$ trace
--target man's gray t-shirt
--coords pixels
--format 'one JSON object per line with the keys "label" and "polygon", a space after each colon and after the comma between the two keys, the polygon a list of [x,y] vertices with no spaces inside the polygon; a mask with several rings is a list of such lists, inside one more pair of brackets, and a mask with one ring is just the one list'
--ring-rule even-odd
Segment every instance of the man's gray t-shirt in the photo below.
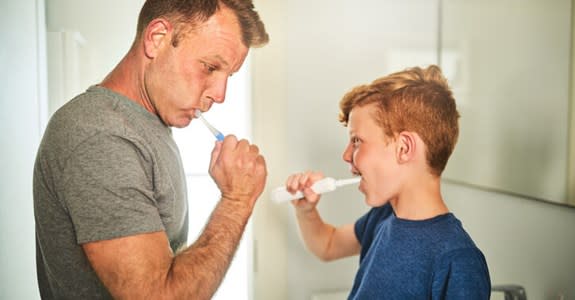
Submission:
{"label": "man's gray t-shirt", "polygon": [[188,220],[185,177],[178,149],[172,137],[170,128],[163,124],[159,118],[128,98],[100,86],[93,86],[58,110],[50,120],[38,151],[34,172],[34,206],[36,225],[37,263],[39,287],[43,299],[105,299],[111,297],[91,267],[81,247],[85,243],[165,230],[174,252],[186,243]]}

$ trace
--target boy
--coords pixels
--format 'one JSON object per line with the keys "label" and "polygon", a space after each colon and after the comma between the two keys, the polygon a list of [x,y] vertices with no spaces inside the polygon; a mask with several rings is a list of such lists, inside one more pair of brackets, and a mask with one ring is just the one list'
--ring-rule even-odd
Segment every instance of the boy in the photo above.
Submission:
{"label": "boy", "polygon": [[448,209],[440,193],[440,177],[453,150],[458,136],[458,114],[453,96],[439,67],[433,65],[424,69],[417,67],[383,77],[367,85],[358,86],[345,95],[340,103],[340,120],[349,130],[349,141],[342,158],[349,164],[352,173],[362,178],[359,187],[371,209],[353,224],[336,227],[323,222],[316,207],[320,197],[311,190],[311,184],[324,177],[321,173],[311,172],[293,174],[287,178],[286,187],[289,192],[303,191],[304,198],[292,201],[302,236],[308,249],[324,261],[360,254],[360,265],[348,299],[489,299],[491,287],[487,264],[483,255],[463,228],[460,222]]}

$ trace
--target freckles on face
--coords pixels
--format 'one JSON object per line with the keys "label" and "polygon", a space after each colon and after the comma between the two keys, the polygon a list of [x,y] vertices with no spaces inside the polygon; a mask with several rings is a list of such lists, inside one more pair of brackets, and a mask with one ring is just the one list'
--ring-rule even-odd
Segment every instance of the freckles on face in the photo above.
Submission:
{"label": "freckles on face", "polygon": [[376,109],[374,105],[365,105],[363,106],[357,106],[352,109],[349,115],[348,127],[349,131],[349,143],[344,154],[344,158],[351,166],[353,171],[361,175],[369,169],[377,158],[377,152],[382,143],[382,129],[377,125],[373,119],[373,111]]}
{"label": "freckles on face", "polygon": [[388,188],[392,181],[389,170],[393,167],[393,150],[392,143],[388,143],[382,129],[375,121],[374,116],[376,108],[374,103],[362,106],[354,107],[350,114],[348,123],[350,139],[348,146],[344,154],[344,158],[350,165],[352,172],[362,176],[362,180],[359,186],[360,191],[365,195],[365,200],[367,204],[374,207],[382,205],[388,201],[389,197]]}

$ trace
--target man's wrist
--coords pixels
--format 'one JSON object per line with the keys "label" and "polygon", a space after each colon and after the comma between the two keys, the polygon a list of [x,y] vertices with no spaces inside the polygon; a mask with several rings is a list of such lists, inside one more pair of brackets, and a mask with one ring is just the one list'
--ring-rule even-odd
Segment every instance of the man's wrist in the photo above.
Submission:
{"label": "man's wrist", "polygon": [[239,209],[243,210],[243,209],[251,211],[253,208],[253,203],[256,201],[252,201],[247,195],[242,195],[223,193],[221,196],[221,201],[230,205],[234,207],[234,209]]}

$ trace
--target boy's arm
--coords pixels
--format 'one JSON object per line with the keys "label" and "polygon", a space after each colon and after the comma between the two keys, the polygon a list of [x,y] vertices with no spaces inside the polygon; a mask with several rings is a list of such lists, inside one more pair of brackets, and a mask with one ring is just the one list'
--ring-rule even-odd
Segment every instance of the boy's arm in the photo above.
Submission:
{"label": "boy's arm", "polygon": [[302,237],[308,249],[323,261],[329,261],[353,255],[359,254],[361,247],[356,237],[354,230],[354,224],[347,224],[336,228],[329,224],[324,223],[319,214],[316,208],[310,210],[296,209],[296,215]]}
{"label": "boy's arm", "polygon": [[291,201],[296,211],[296,215],[302,237],[308,249],[323,261],[329,261],[353,255],[359,254],[361,248],[354,231],[354,224],[345,225],[337,228],[329,224],[327,224],[322,220],[316,207],[320,199],[320,195],[316,194],[311,188],[314,182],[324,178],[323,173],[307,171],[309,172],[293,174],[289,176],[286,182],[286,188],[288,192],[293,193],[301,190],[305,198]]}

